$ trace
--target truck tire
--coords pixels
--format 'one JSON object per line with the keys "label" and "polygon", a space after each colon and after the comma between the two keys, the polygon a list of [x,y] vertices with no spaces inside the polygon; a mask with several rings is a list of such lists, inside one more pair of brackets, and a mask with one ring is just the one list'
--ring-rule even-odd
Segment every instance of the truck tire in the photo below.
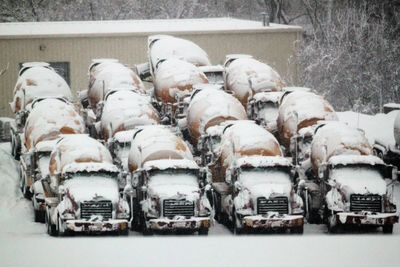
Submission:
{"label": "truck tire", "polygon": [[209,231],[209,228],[203,228],[205,227],[201,228],[198,230],[198,235],[203,235],[207,236]]}
{"label": "truck tire", "polygon": [[336,215],[331,213],[329,210],[329,214],[327,218],[327,225],[328,231],[330,234],[334,234],[338,232],[338,228],[339,228],[336,221]]}
{"label": "truck tire", "polygon": [[304,225],[296,227],[290,229],[290,233],[295,234],[297,234],[302,235],[304,232]]}
{"label": "truck tire", "polygon": [[393,232],[393,225],[391,224],[389,225],[383,225],[382,228],[384,234],[392,234]]}
{"label": "truck tire", "polygon": [[51,236],[58,236],[58,233],[56,225],[51,223],[51,218],[50,220],[49,215],[47,212],[45,217],[46,223],[47,233]]}
{"label": "truck tire", "polygon": [[40,223],[45,223],[45,212],[41,210],[34,210],[34,221]]}
{"label": "truck tire", "polygon": [[236,235],[241,235],[245,233],[245,229],[241,223],[239,219],[235,209],[233,211],[233,223],[232,221],[233,227],[233,233]]}
{"label": "truck tire", "polygon": [[154,234],[153,230],[148,228],[147,227],[145,218],[143,212],[141,212],[140,218],[140,222],[142,233],[145,236],[150,236]]}

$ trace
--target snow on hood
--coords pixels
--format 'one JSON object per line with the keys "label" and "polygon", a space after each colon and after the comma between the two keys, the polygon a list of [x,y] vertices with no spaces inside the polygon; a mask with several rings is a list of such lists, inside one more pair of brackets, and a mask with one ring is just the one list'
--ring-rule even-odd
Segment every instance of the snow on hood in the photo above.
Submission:
{"label": "snow on hood", "polygon": [[84,201],[99,200],[103,199],[106,200],[110,200],[114,203],[118,202],[119,198],[119,193],[118,184],[116,180],[112,178],[108,178],[99,176],[97,177],[92,176],[90,177],[77,177],[69,179],[64,182],[64,186],[66,191],[75,201],[79,203]]}
{"label": "snow on hood", "polygon": [[57,99],[48,98],[35,103],[33,110],[29,113],[25,127],[25,145],[28,151],[41,141],[53,140],[58,138],[62,134],[81,134],[85,132],[85,125],[83,119],[78,113],[73,105]]}
{"label": "snow on hood", "polygon": [[248,98],[251,98],[253,94],[265,91],[280,91],[284,85],[284,83],[277,72],[269,66],[253,58],[237,58],[226,68],[226,85],[228,89],[233,92],[243,105],[247,105]]}
{"label": "snow on hood", "polygon": [[175,198],[185,198],[188,200],[194,200],[199,198],[199,190],[198,181],[196,176],[182,173],[178,174],[172,172],[170,173],[159,173],[154,175],[150,177],[148,184],[149,196],[156,196],[161,199],[177,197]]}
{"label": "snow on hood", "polygon": [[101,119],[101,126],[102,136],[104,140],[107,140],[120,131],[129,130],[141,125],[156,124],[160,122],[159,114],[151,104],[149,96],[142,95],[132,91],[122,90],[109,95],[106,100],[104,106]]}
{"label": "snow on hood", "polygon": [[116,141],[120,143],[124,143],[131,142],[133,138],[134,133],[138,130],[137,129],[133,129],[131,130],[120,131],[116,133],[115,133],[113,137]]}
{"label": "snow on hood", "polygon": [[280,139],[283,145],[287,148],[289,148],[290,138],[296,134],[301,129],[315,124],[321,120],[332,121],[332,120],[336,121],[338,118],[333,108],[323,97],[310,92],[294,91],[285,97],[279,108],[279,113],[277,122],[280,135]]}
{"label": "snow on hood", "polygon": [[242,183],[243,189],[249,191],[253,199],[255,200],[259,197],[263,197],[267,198],[278,196],[288,196],[289,198],[292,189],[292,185],[291,183],[289,174],[283,171],[272,169],[264,169],[260,170],[244,170],[240,173],[239,177],[239,181]]}
{"label": "snow on hood", "polygon": [[178,136],[168,127],[160,125],[150,125],[148,126],[144,126],[140,132],[138,132],[132,142],[128,160],[128,167],[131,172],[143,166],[144,163],[148,161],[166,159],[183,159],[194,160],[189,148],[182,138]]}
{"label": "snow on hood", "polygon": [[154,84],[155,90],[155,94],[158,100],[164,102],[169,103],[173,103],[176,101],[175,96],[179,96],[181,94],[189,94],[193,89],[193,85],[197,84],[201,84],[208,83],[208,80],[204,73],[203,73],[194,65],[185,61],[179,59],[171,58],[160,63],[155,73],[155,79]]}
{"label": "snow on hood", "polygon": [[12,111],[15,113],[22,110],[36,98],[41,97],[64,97],[70,101],[72,100],[72,96],[70,88],[64,79],[57,73],[53,70],[46,67],[40,66],[34,66],[24,71],[18,79],[13,93],[13,100],[10,104]]}
{"label": "snow on hood", "polygon": [[109,172],[118,172],[119,170],[115,165],[108,163],[91,162],[87,163],[82,163],[74,162],[64,166],[63,170],[62,168],[62,173],[71,173],[84,172],[82,171],[89,172],[98,172],[102,171]]}
{"label": "snow on hood", "polygon": [[280,99],[282,96],[282,92],[260,92],[253,95],[253,99],[257,102],[261,101],[262,102],[267,102],[278,103]]}
{"label": "snow on hood", "polygon": [[386,193],[386,183],[379,171],[371,168],[367,166],[352,166],[350,167],[345,167],[337,168],[332,170],[330,179],[334,180],[338,184],[340,189],[346,194],[347,198],[349,198],[350,194],[377,194],[382,195]]}
{"label": "snow on hood", "polygon": [[314,165],[314,171],[318,171],[318,165],[327,162],[331,157],[341,155],[353,155],[355,156],[338,158],[336,160],[340,159],[347,162],[349,160],[362,160],[371,159],[368,157],[353,157],[359,155],[372,155],[372,150],[367,139],[362,131],[351,127],[342,122],[329,122],[316,129],[311,146],[311,158]]}
{"label": "snow on hood", "polygon": [[144,162],[143,169],[148,170],[159,169],[157,170],[176,169],[190,169],[195,170],[199,169],[199,167],[196,163],[195,161],[186,159],[175,160],[173,159],[163,159],[159,160],[153,160],[145,163]]}
{"label": "snow on hood", "polygon": [[62,138],[57,145],[53,151],[51,155],[51,160],[49,168],[50,174],[54,175],[63,171],[65,166],[72,164],[74,164],[70,166],[78,166],[74,163],[107,163],[112,164],[112,158],[110,153],[107,148],[98,141],[86,135],[79,134],[67,135]]}
{"label": "snow on hood", "polygon": [[56,140],[50,140],[42,141],[36,144],[35,149],[36,152],[51,152],[53,150],[57,143],[59,139],[54,139]]}
{"label": "snow on hood", "polygon": [[187,111],[187,119],[190,135],[194,143],[197,143],[197,139],[204,134],[208,127],[220,124],[222,122],[228,120],[247,120],[247,115],[244,108],[236,98],[229,94],[221,90],[206,89],[198,92],[192,99]]}
{"label": "snow on hood", "polygon": [[143,93],[145,93],[145,89],[144,85],[140,79],[135,72],[122,64],[117,62],[106,62],[99,65],[91,72],[90,81],[88,92],[89,102],[91,107],[95,111],[98,103],[103,100],[106,94],[111,90],[125,90],[129,89]]}
{"label": "snow on hood", "polygon": [[375,165],[384,165],[385,163],[379,158],[375,156],[371,155],[363,155],[343,154],[345,155],[341,155],[333,156],[329,159],[328,164],[333,166],[338,165],[352,165],[356,164]]}
{"label": "snow on hood", "polygon": [[188,40],[166,35],[154,35],[148,37],[149,47],[149,51],[148,51],[151,63],[155,69],[157,64],[160,60],[164,60],[173,58],[180,59],[198,66],[211,65],[206,52],[196,44]]}

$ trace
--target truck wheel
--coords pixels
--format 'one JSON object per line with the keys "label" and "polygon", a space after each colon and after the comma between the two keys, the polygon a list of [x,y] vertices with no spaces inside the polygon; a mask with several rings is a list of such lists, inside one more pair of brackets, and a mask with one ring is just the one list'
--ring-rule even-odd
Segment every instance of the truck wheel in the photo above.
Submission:
{"label": "truck wheel", "polygon": [[47,232],[50,236],[58,236],[58,233],[56,225],[52,224],[51,221],[51,220],[48,213],[47,213],[45,217],[46,218],[46,222]]}
{"label": "truck wheel", "polygon": [[152,229],[147,228],[146,221],[144,217],[143,211],[142,213],[141,211],[140,222],[142,233],[145,236],[149,236],[154,234],[152,230]]}
{"label": "truck wheel", "polygon": [[297,234],[302,235],[304,231],[304,226],[297,226],[299,227],[295,227],[290,229],[290,233],[295,234]]}
{"label": "truck wheel", "polygon": [[207,228],[203,228],[205,227],[201,228],[198,230],[198,235],[203,235],[207,236],[209,231],[209,229]]}
{"label": "truck wheel", "polygon": [[45,212],[40,210],[34,210],[34,218],[35,222],[41,223],[45,223]]}
{"label": "truck wheel", "polygon": [[118,234],[121,236],[128,236],[129,234],[129,228],[128,227],[122,230],[119,230]]}
{"label": "truck wheel", "polygon": [[383,225],[382,228],[384,234],[392,234],[393,232],[393,225],[391,224],[389,225]]}
{"label": "truck wheel", "polygon": [[336,215],[334,214],[330,214],[327,218],[327,222],[328,232],[332,234],[337,233],[338,229],[338,227],[336,219]]}
{"label": "truck wheel", "polygon": [[234,208],[233,213],[233,231],[235,235],[240,235],[245,233],[244,228]]}

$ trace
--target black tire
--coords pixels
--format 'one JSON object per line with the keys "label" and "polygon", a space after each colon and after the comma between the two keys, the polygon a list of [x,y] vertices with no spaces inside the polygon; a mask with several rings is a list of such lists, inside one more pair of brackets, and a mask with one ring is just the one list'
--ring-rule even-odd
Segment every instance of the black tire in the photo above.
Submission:
{"label": "black tire", "polygon": [[339,228],[337,224],[337,223],[333,222],[336,220],[336,215],[334,214],[330,214],[327,218],[327,224],[328,232],[331,234],[336,234],[338,232],[338,228]]}
{"label": "black tire", "polygon": [[140,218],[140,222],[142,233],[145,236],[150,236],[154,234],[153,230],[148,228],[147,227],[145,218],[143,213],[141,212]]}
{"label": "black tire", "polygon": [[393,225],[391,224],[387,224],[389,225],[383,225],[382,228],[384,234],[392,234],[393,232]]}
{"label": "black tire", "polygon": [[304,227],[303,225],[301,226],[295,227],[290,229],[290,233],[295,234],[302,235],[304,232]]}
{"label": "black tire", "polygon": [[245,233],[245,227],[244,229],[243,225],[238,225],[240,221],[237,214],[236,213],[235,208],[233,211],[233,222],[232,220],[233,228],[233,233],[236,235],[241,235]]}
{"label": "black tire", "polygon": [[121,236],[128,236],[129,234],[129,228],[128,227],[123,230],[119,230],[118,234]]}
{"label": "black tire", "polygon": [[45,223],[45,212],[41,210],[34,210],[34,221],[40,223]]}
{"label": "black tire", "polygon": [[201,228],[198,230],[198,235],[200,235],[207,236],[209,231],[209,228],[203,228],[205,227]]}
{"label": "black tire", "polygon": [[46,223],[47,233],[51,236],[58,236],[58,233],[56,225],[51,223],[51,221],[49,217],[49,214],[46,214],[45,219],[46,217]]}

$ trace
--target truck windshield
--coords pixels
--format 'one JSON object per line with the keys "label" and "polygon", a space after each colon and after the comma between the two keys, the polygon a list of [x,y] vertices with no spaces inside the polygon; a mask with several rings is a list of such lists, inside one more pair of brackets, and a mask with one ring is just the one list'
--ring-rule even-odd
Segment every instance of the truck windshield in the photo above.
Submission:
{"label": "truck windshield", "polygon": [[274,103],[269,101],[267,102],[259,102],[258,105],[259,113],[259,117],[264,119],[267,123],[270,122],[276,122],[276,120],[278,116],[279,109],[276,103]]}
{"label": "truck windshield", "polygon": [[131,142],[118,142],[116,147],[116,151],[115,152],[117,157],[121,159],[126,159],[128,158],[131,146]]}
{"label": "truck windshield", "polygon": [[223,73],[219,71],[215,72],[205,72],[205,74],[207,77],[210,84],[223,84]]}
{"label": "truck windshield", "polygon": [[361,165],[357,166],[351,165],[353,166],[342,166],[332,169],[330,178],[339,182],[346,183],[346,181],[357,180],[361,180],[364,182],[372,181],[381,180],[384,178],[382,174],[378,169],[373,166],[367,166],[369,165],[363,166]]}
{"label": "truck windshield", "polygon": [[153,172],[150,174],[149,181],[149,186],[153,186],[174,185],[182,185],[198,187],[198,181],[197,177],[194,173],[187,170],[162,170],[164,171],[159,171]]}
{"label": "truck windshield", "polygon": [[250,187],[255,185],[264,184],[291,184],[289,173],[285,170],[277,168],[256,168],[254,169],[243,169],[239,176],[239,180],[243,185],[245,187]]}

